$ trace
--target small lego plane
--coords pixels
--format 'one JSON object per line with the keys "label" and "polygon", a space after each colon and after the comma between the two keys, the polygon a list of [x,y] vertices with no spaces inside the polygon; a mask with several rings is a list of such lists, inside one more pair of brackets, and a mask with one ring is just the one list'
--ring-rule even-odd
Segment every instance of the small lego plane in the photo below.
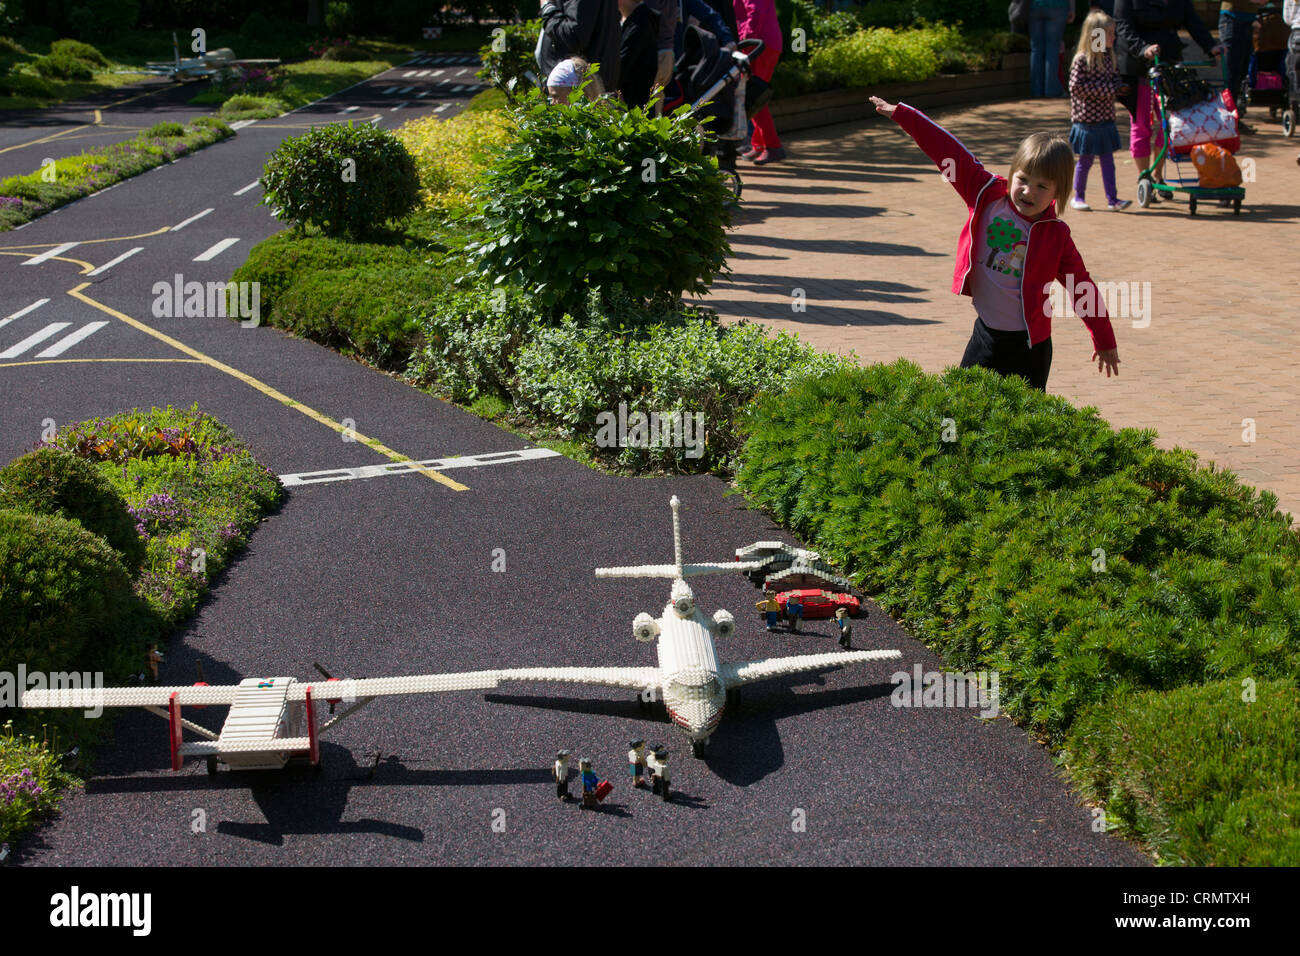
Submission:
{"label": "small lego plane", "polygon": [[203,53],[196,57],[181,59],[177,35],[173,33],[173,61],[149,61],[143,70],[117,70],[123,74],[142,74],[168,77],[177,82],[193,79],[211,78],[222,80],[234,75],[238,68],[253,66],[278,66],[282,62],[278,59],[236,59],[233,51],[229,48],[221,48]]}
{"label": "small lego plane", "polygon": [[[239,770],[283,768],[291,759],[306,757],[314,767],[320,764],[319,737],[377,697],[499,688],[501,682],[550,681],[635,689],[643,703],[662,698],[672,720],[690,740],[693,754],[700,758],[726,707],[746,684],[785,676],[900,658],[899,650],[845,651],[738,662],[719,662],[714,646],[714,636],[725,639],[734,633],[734,617],[726,610],[717,610],[711,619],[705,619],[685,578],[708,573],[733,573],[748,566],[731,561],[709,564],[682,564],[678,497],[672,499],[675,564],[595,569],[598,577],[671,578],[670,600],[657,620],[644,611],[633,620],[633,635],[638,642],[658,642],[658,667],[544,667],[362,679],[334,678],[317,665],[326,681],[313,683],[289,677],[246,678],[237,685],[58,689],[28,690],[20,695],[19,707],[141,707],[167,720],[173,770],[180,770],[186,757],[204,758],[210,775],[216,775],[218,762]],[[230,710],[219,734],[182,717],[181,707],[229,706]],[[317,704],[328,703],[330,718],[321,723]],[[182,737],[185,729],[205,739],[186,743]],[[343,702],[352,706],[337,715],[334,708]]]}

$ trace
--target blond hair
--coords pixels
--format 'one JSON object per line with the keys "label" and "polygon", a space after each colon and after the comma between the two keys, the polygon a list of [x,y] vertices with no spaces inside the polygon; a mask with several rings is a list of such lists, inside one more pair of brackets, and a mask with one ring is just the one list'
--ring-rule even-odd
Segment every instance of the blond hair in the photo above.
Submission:
{"label": "blond hair", "polygon": [[1067,141],[1058,134],[1046,132],[1030,134],[1021,144],[1012,160],[1009,177],[1013,179],[1017,172],[1024,172],[1027,178],[1046,180],[1055,187],[1055,199],[1057,216],[1062,215],[1066,206],[1065,199],[1069,194],[1076,161],[1073,151]]}
{"label": "blond hair", "polygon": [[1114,28],[1114,20],[1102,10],[1098,9],[1088,13],[1082,26],[1074,60],[1083,57],[1086,67],[1091,70],[1107,69],[1106,64],[1114,67],[1113,50],[1106,45],[1105,38],[1108,31]]}

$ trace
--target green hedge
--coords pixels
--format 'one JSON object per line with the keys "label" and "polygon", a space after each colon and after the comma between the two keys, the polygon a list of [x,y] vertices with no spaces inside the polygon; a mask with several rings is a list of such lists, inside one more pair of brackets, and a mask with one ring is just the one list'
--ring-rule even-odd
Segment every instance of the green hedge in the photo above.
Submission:
{"label": "green hedge", "polygon": [[[1241,486],[1230,473],[1199,468],[1192,452],[1157,450],[1151,431],[1113,430],[1090,409],[1081,409],[980,369],[954,370],[938,378],[901,362],[806,380],[780,397],[764,397],[749,410],[738,480],[753,500],[836,563],[958,669],[999,671],[1002,708],[1056,745],[1067,743],[1079,714],[1139,691],[1163,692],[1218,681],[1300,680],[1300,541],[1271,494]],[[1145,744],[1153,751],[1196,744],[1188,724],[1168,725]]]}
{"label": "green hedge", "polygon": [[131,576],[138,574],[146,550],[135,531],[135,523],[122,496],[94,466],[73,454],[54,448],[43,448],[15,460],[0,470],[0,507],[26,511],[34,514],[55,515],[71,520],[77,520],[91,532],[104,538],[121,556]]}

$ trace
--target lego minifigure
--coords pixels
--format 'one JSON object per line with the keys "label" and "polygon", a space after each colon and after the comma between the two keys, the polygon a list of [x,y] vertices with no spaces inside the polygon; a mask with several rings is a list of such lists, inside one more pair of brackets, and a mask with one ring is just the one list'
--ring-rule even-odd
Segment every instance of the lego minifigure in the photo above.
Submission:
{"label": "lego minifigure", "polygon": [[560,749],[557,753],[553,768],[553,778],[556,784],[557,797],[562,801],[568,801],[570,797],[568,790],[568,775],[570,751]]}
{"label": "lego minifigure", "polygon": [[634,788],[643,788],[645,784],[646,758],[644,749],[645,745],[645,740],[634,740],[629,745],[628,760]]}
{"label": "lego minifigure", "polygon": [[159,663],[163,661],[164,657],[162,653],[158,649],[157,644],[151,644],[147,656],[149,670],[155,684],[159,679]]}
{"label": "lego minifigure", "polygon": [[756,603],[757,609],[764,614],[766,621],[766,627],[768,631],[775,631],[780,611],[780,607],[779,603],[774,596],[768,595]]}
{"label": "lego minifigure", "polygon": [[581,758],[579,765],[582,789],[582,809],[596,808],[598,801],[596,791],[599,781],[592,769],[590,760],[586,758]]}
{"label": "lego minifigure", "polygon": [[665,802],[670,801],[670,778],[668,761],[669,755],[666,748],[658,748],[654,754],[657,767],[656,776],[660,794]]}
{"label": "lego minifigure", "polygon": [[798,596],[792,593],[787,599],[786,606],[786,614],[790,627],[791,632],[798,633],[800,620],[803,612],[803,606]]}
{"label": "lego minifigure", "polygon": [[840,634],[839,643],[840,647],[846,650],[851,650],[851,643],[852,625],[846,609],[841,607],[836,610],[835,615],[835,620],[840,630]]}
{"label": "lego minifigure", "polygon": [[658,794],[660,790],[659,773],[659,766],[657,755],[662,748],[658,745],[652,745],[647,749],[646,758],[646,764],[650,782],[652,793]]}

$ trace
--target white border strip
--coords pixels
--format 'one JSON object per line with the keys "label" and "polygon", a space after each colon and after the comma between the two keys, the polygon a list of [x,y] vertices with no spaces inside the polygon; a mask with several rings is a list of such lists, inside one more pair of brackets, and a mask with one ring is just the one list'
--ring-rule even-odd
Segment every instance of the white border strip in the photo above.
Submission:
{"label": "white border strip", "polygon": [[437,471],[504,464],[555,457],[561,457],[559,453],[547,448],[530,448],[517,451],[410,462],[395,462],[386,464],[303,473],[279,475],[280,481],[287,487],[320,484],[384,476],[408,474],[426,470]]}

